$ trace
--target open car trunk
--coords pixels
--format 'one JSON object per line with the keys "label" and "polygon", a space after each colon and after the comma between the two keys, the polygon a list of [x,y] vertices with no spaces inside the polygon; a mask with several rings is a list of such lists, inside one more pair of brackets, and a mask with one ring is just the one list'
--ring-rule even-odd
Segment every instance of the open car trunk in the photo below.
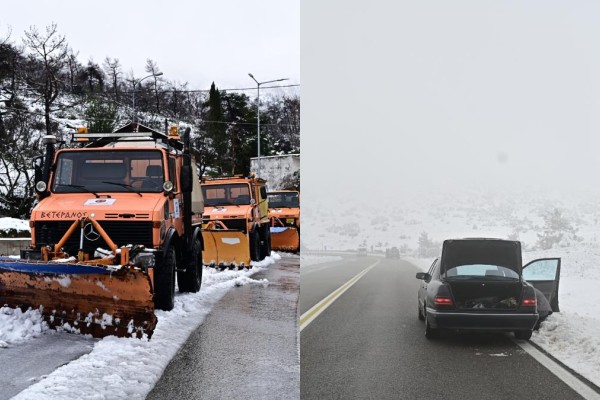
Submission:
{"label": "open car trunk", "polygon": [[449,280],[447,281],[451,288],[454,298],[456,308],[460,309],[481,310],[513,310],[518,308],[521,296],[522,285],[519,281],[503,282],[493,281],[482,279],[470,279],[466,280],[455,281]]}
{"label": "open car trunk", "polygon": [[444,241],[441,262],[441,273],[451,289],[457,309],[480,310],[513,310],[519,307],[523,286],[520,278],[521,270],[521,250],[519,242],[494,239],[460,239]]}

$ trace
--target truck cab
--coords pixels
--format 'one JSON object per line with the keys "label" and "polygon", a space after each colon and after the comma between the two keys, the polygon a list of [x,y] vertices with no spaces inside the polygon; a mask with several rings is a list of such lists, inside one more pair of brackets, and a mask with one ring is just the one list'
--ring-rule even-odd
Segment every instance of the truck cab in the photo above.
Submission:
{"label": "truck cab", "polygon": [[[205,256],[205,264],[241,264],[248,265],[250,261],[259,261],[269,255],[271,250],[269,223],[269,209],[266,188],[266,180],[254,177],[235,176],[218,178],[203,178],[201,186],[205,205],[203,217],[203,233],[206,242],[215,243],[214,252],[209,251]],[[239,245],[234,250],[233,245]]]}

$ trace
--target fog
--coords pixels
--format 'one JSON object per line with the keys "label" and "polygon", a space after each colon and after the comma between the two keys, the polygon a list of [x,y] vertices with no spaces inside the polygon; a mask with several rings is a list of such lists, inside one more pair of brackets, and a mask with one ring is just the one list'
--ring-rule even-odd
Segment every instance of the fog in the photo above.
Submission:
{"label": "fog", "polygon": [[474,187],[495,190],[552,191],[556,193],[598,191],[600,135],[600,27],[597,23],[600,7],[597,2],[519,1],[487,2],[471,1],[387,2],[382,6],[338,1],[331,2],[303,1],[301,12],[302,136],[302,174],[303,200],[308,202],[334,194],[364,198],[375,195],[393,198],[414,190],[455,191]]}

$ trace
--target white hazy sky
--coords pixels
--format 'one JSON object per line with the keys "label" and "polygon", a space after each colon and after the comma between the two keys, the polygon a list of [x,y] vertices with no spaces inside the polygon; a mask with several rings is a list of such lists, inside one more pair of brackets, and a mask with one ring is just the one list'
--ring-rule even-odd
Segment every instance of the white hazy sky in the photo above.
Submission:
{"label": "white hazy sky", "polygon": [[89,58],[101,64],[105,57],[118,58],[125,73],[133,72],[136,79],[145,76],[144,67],[148,58],[155,61],[167,80],[189,83],[190,88],[207,89],[214,80],[219,88],[254,87],[255,83],[247,76],[250,71],[260,82],[281,78],[290,78],[290,83],[299,83],[300,55],[300,5],[298,0],[287,1],[269,0],[230,0],[226,1],[188,0],[159,1],[155,0],[130,0],[124,1],[108,0],[97,2],[66,0],[55,1],[39,0],[3,2],[0,14],[0,38],[5,37],[8,27],[12,28],[12,43],[21,44],[23,33],[33,25],[41,31],[54,22],[58,25],[59,33],[64,34],[73,50],[78,51],[80,61],[85,64]]}
{"label": "white hazy sky", "polygon": [[600,189],[600,3],[593,1],[513,0],[500,1],[456,0],[358,2],[337,0],[325,2],[308,0],[301,3],[303,97],[302,167],[303,199],[342,192],[371,197],[398,195],[419,185],[435,190],[458,189],[471,185],[498,188],[517,186],[533,190],[537,187],[565,190]]}

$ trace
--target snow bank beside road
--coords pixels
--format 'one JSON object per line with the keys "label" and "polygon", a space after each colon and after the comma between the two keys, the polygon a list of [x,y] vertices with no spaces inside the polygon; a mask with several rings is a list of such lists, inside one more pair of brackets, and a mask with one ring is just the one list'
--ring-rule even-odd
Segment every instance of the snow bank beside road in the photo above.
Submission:
{"label": "snow bank beside road", "polygon": [[523,256],[525,263],[536,258],[549,257],[561,257],[561,272],[559,290],[559,305],[561,312],[551,314],[541,326],[539,331],[535,332],[531,340],[565,364],[595,384],[600,386],[600,317],[597,313],[595,305],[600,304],[600,269],[596,267],[600,264],[600,249],[593,247],[581,247],[574,247],[553,249],[545,251],[525,252]]}
{"label": "snow bank beside road", "polygon": [[0,230],[7,230],[12,229],[29,231],[30,229],[28,220],[24,220],[6,217],[2,217],[0,220]]}
{"label": "snow bank beside road", "polygon": [[336,261],[342,260],[342,256],[332,256],[322,255],[310,254],[312,255],[306,254],[302,254],[300,257],[300,263],[301,267],[305,267],[318,264]]}
{"label": "snow bank beside road", "polygon": [[273,253],[262,262],[252,262],[253,269],[240,271],[228,270],[220,272],[206,267],[203,272],[203,282],[200,292],[193,294],[176,294],[174,309],[170,312],[156,311],[158,323],[151,341],[127,338],[107,337],[96,343],[92,352],[56,370],[48,376],[17,395],[13,399],[38,399],[42,398],[63,399],[143,399],[159,379],[168,363],[190,334],[204,319],[219,300],[233,287],[248,284],[266,284],[265,280],[255,280],[250,277],[281,258],[277,253]]}
{"label": "snow bank beside road", "polygon": [[7,307],[0,307],[0,347],[5,347],[11,344],[21,342],[25,340],[29,340],[39,336],[48,330],[48,326],[42,319],[41,313],[37,310],[29,310],[22,312],[20,308],[14,309]]}

